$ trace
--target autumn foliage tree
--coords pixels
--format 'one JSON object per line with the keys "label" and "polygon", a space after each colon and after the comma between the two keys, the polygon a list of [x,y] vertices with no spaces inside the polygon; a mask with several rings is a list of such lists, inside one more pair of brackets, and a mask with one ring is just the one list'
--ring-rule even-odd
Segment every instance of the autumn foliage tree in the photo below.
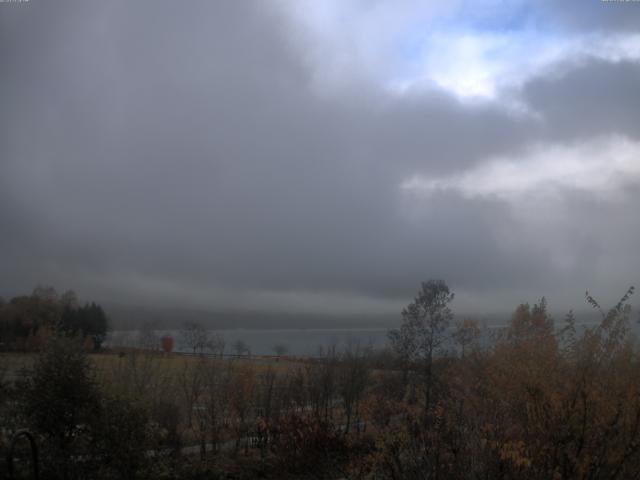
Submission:
{"label": "autumn foliage tree", "polygon": [[162,350],[166,353],[171,353],[173,350],[174,346],[174,342],[173,337],[172,337],[168,335],[164,335],[161,339],[161,344]]}
{"label": "autumn foliage tree", "polygon": [[17,350],[38,350],[44,347],[48,339],[57,331],[69,336],[79,336],[85,338],[90,338],[94,350],[100,349],[106,337],[109,321],[104,309],[93,301],[81,306],[74,291],[68,290],[61,295],[52,287],[37,286],[30,295],[22,295],[11,298],[8,302],[0,302],[0,344],[7,348]]}
{"label": "autumn foliage tree", "polygon": [[99,394],[93,371],[81,346],[77,340],[57,336],[38,357],[32,370],[28,372],[25,379],[18,387],[21,413],[26,423],[33,431],[42,436],[46,453],[44,457],[45,469],[53,475],[63,478],[82,478],[86,473],[73,458],[86,453],[88,446],[88,436],[84,435],[98,415],[99,409]]}
{"label": "autumn foliage tree", "polygon": [[637,351],[629,325],[631,310],[628,301],[634,291],[631,287],[616,306],[606,311],[587,293],[587,300],[601,315],[601,323],[592,327],[579,327],[573,313],[568,314],[564,326],[556,330],[544,299],[533,305],[521,304],[515,311],[509,324],[489,349],[472,351],[461,358],[438,358],[444,371],[441,393],[434,403],[430,422],[426,425],[420,421],[411,405],[399,405],[402,421],[391,422],[381,431],[378,447],[369,457],[377,476],[391,478],[517,478],[538,479],[561,478],[598,479],[634,478],[640,466],[640,377]]}
{"label": "autumn foliage tree", "polygon": [[389,338],[392,347],[401,359],[406,369],[412,368],[416,370],[420,379],[420,385],[422,391],[425,413],[431,408],[433,399],[434,375],[433,369],[435,356],[440,350],[446,338],[445,333],[453,316],[449,305],[455,296],[443,280],[430,280],[422,283],[418,294],[414,299],[402,312],[402,324],[400,328],[389,332]]}
{"label": "autumn foliage tree", "polygon": [[466,319],[456,323],[455,328],[452,334],[452,338],[459,348],[461,356],[464,357],[467,352],[471,349],[478,346],[478,342],[481,336],[481,330],[476,321],[471,319]]}

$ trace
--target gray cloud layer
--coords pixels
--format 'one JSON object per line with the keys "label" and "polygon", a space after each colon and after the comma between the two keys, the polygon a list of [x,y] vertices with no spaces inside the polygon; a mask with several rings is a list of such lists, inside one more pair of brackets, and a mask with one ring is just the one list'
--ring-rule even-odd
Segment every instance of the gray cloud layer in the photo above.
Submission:
{"label": "gray cloud layer", "polygon": [[[638,140],[639,67],[637,63],[591,60],[575,65],[558,65],[558,75],[530,79],[516,94],[536,114],[518,112],[496,101],[467,103],[439,90],[414,89],[398,96],[370,83],[323,93],[316,90],[300,45],[282,13],[259,2],[32,2],[0,8],[0,103],[0,257],[0,291],[13,292],[44,282],[76,288],[83,294],[142,303],[157,298],[177,304],[197,303],[213,308],[351,311],[396,311],[425,277],[443,277],[482,309],[497,300],[513,303],[548,293],[564,301],[588,288],[601,288],[607,296],[636,279],[639,263],[634,251],[640,228],[635,209],[640,192],[632,182],[623,201],[611,202],[580,192],[562,192],[562,220],[545,221],[543,204],[534,224],[524,222],[518,208],[496,198],[468,199],[451,192],[425,198],[408,194],[399,187],[410,175],[443,176],[472,168],[495,156],[521,156],[532,143],[570,144],[613,133]],[[606,15],[601,27],[612,30],[632,29],[630,8]],[[586,9],[580,19],[553,12],[570,28],[595,29],[596,16]],[[571,258],[558,267],[557,254],[566,250]]]}

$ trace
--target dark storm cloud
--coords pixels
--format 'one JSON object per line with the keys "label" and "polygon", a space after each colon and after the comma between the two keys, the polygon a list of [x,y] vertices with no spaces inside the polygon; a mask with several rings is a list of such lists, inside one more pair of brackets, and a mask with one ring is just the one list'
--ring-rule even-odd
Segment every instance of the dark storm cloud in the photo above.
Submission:
{"label": "dark storm cloud", "polygon": [[[625,122],[638,111],[628,100],[637,66],[593,63],[554,79],[535,80],[523,88],[523,94],[543,120],[512,111],[496,102],[466,104],[439,90],[410,90],[399,97],[370,84],[322,95],[316,91],[297,41],[282,15],[258,2],[33,2],[0,10],[0,53],[3,62],[0,121],[0,221],[3,225],[0,288],[8,292],[40,282],[62,283],[98,295],[127,293],[134,302],[141,283],[122,279],[141,278],[175,288],[212,292],[212,301],[234,305],[236,292],[307,292],[396,299],[410,297],[420,279],[438,275],[467,291],[538,288],[548,271],[556,271],[547,256],[550,248],[522,243],[522,249],[505,249],[499,237],[508,230],[518,239],[522,226],[510,206],[493,199],[467,199],[451,193],[426,199],[409,195],[399,187],[412,174],[435,176],[459,172],[495,155],[514,155],[532,142],[555,135],[577,137],[612,131],[634,134]],[[625,93],[607,93],[597,105],[593,92],[610,79]],[[601,108],[610,109],[612,124],[589,116]],[[190,298],[181,291],[175,298]]]}
{"label": "dark storm cloud", "polygon": [[524,97],[531,108],[542,113],[546,124],[545,130],[549,136],[561,139],[588,138],[593,136],[616,133],[636,138],[640,137],[640,64],[626,61],[618,62],[608,62],[597,59],[592,59],[581,64],[570,70],[559,75],[535,78],[528,83],[524,89]]}
{"label": "dark storm cloud", "polygon": [[545,19],[547,23],[554,24],[577,31],[598,32],[637,32],[640,19],[640,9],[637,2],[613,1],[602,0],[592,1],[571,0],[565,1],[543,0],[545,1],[535,3],[535,8],[531,7],[532,11],[540,10],[546,12]]}

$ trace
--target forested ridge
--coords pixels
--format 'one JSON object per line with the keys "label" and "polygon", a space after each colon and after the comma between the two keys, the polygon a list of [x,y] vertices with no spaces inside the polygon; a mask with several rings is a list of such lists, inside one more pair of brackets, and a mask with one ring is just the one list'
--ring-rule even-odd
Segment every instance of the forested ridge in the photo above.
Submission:
{"label": "forested ridge", "polygon": [[94,302],[81,304],[74,290],[67,290],[61,295],[52,287],[37,286],[30,295],[16,296],[5,302],[0,296],[0,344],[4,350],[37,350],[45,347],[49,338],[57,334],[80,337],[88,349],[99,350],[106,337],[108,325],[108,318],[102,307]]}

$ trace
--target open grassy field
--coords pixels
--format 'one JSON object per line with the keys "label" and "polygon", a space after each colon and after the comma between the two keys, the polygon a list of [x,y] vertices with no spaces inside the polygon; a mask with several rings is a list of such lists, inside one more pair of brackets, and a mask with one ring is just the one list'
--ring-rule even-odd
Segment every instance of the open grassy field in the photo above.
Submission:
{"label": "open grassy field", "polygon": [[[126,352],[115,352],[93,353],[88,355],[90,361],[94,366],[98,376],[106,379],[117,380],[118,373],[134,365],[139,366],[142,370],[151,369],[155,372],[162,372],[165,376],[174,377],[186,369],[202,361],[211,362],[216,364],[230,362],[237,366],[249,364],[259,373],[268,369],[272,369],[279,373],[291,370],[293,368],[299,368],[302,364],[294,359],[255,356],[248,358],[219,359],[220,358],[185,355],[175,353],[167,354],[139,351],[130,351]],[[25,352],[0,352],[0,381],[13,382],[23,376],[23,372],[31,367],[37,358],[37,353]]]}

